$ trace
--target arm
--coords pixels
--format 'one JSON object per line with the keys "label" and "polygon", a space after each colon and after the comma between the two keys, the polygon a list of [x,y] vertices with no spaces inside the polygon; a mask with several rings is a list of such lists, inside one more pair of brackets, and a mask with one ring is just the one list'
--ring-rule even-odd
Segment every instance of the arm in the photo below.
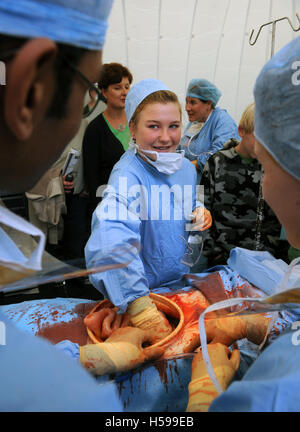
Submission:
{"label": "arm", "polygon": [[143,348],[142,344],[150,341],[150,336],[148,332],[136,328],[128,327],[117,329],[104,343],[87,345],[79,347],[79,363],[94,375],[103,375],[109,373],[114,373],[127,371],[138,366],[148,360],[160,357],[163,353],[163,348],[159,347],[153,347]]}
{"label": "arm", "polygon": [[78,362],[86,369],[94,375],[104,375],[108,373],[124,372],[138,366],[146,361],[160,357],[163,353],[163,348],[159,347],[153,347],[143,348],[142,345],[151,340],[151,335],[146,331],[130,327],[126,327],[116,330],[104,343],[94,344],[90,344],[81,346],[68,340],[65,340],[55,345],[57,348]]}
{"label": "arm", "polygon": [[[112,264],[114,261],[114,250],[118,253],[118,249],[128,245],[141,244],[141,237],[140,232],[141,220],[129,210],[129,202],[119,194],[111,192],[105,192],[104,197],[94,213],[92,221],[92,232],[85,249],[85,254],[87,266],[91,267],[99,261],[110,256]],[[125,312],[129,304],[140,297],[149,295],[149,289],[148,282],[146,278],[144,268],[138,249],[137,249],[129,256],[120,257],[123,262],[130,261],[128,265],[124,268],[117,268],[101,273],[94,274],[90,276],[91,283],[97,289],[117,307],[121,313]],[[118,212],[124,215],[123,219],[117,217]]]}
{"label": "arm", "polygon": [[[213,400],[218,396],[218,392],[215,387],[208,374],[206,369],[201,350],[193,359],[191,380],[188,387],[189,395],[188,405],[186,411],[189,412],[207,412]],[[240,354],[238,350],[235,350],[231,353],[227,346],[218,343],[208,345],[208,351],[213,369],[217,378],[220,383],[222,390],[226,390],[239,366],[240,360]]]}
{"label": "arm", "polygon": [[199,155],[197,159],[197,165],[198,169],[202,171],[206,162],[211,155],[215,153],[219,150],[223,148],[224,144],[231,138],[241,139],[239,138],[237,126],[233,119],[229,115],[225,110],[219,110],[212,114],[212,118],[208,120],[212,124],[208,124],[207,127],[210,131],[207,131],[207,137],[204,144],[202,148],[205,153]]}

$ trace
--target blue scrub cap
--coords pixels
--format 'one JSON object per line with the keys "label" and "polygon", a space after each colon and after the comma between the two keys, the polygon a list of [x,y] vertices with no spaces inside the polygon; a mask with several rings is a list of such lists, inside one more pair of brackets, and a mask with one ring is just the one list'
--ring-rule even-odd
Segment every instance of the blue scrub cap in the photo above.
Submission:
{"label": "blue scrub cap", "polygon": [[212,105],[214,108],[217,104],[222,94],[218,88],[212,83],[205,79],[192,79],[189,84],[186,95],[188,97],[197,98],[204,101],[212,100]]}
{"label": "blue scrub cap", "polygon": [[265,65],[258,76],[256,80],[254,88],[255,110],[255,118],[254,133],[257,139],[273,157],[279,164],[282,168],[297,179],[300,180],[300,75],[300,37],[297,37],[287,44],[270,59]]}
{"label": "blue scrub cap", "polygon": [[136,109],[141,102],[149,95],[155,92],[162,90],[169,90],[164,83],[159,80],[153,79],[146,79],[142,80],[130,88],[130,90],[127,95],[125,102],[125,110],[127,118],[128,123],[129,123]]}
{"label": "blue scrub cap", "polygon": [[98,50],[102,49],[105,41],[105,37],[108,25],[108,17],[112,7],[113,0],[0,0],[0,33],[20,37],[46,37],[54,41],[93,50]]}

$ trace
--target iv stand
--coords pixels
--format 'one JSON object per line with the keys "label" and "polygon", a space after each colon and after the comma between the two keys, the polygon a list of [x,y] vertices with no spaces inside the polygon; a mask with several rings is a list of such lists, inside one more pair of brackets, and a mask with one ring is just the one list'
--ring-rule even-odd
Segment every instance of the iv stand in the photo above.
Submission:
{"label": "iv stand", "polygon": [[256,43],[263,27],[267,26],[271,24],[272,26],[272,31],[271,52],[271,58],[274,54],[275,41],[276,23],[278,22],[287,19],[293,31],[296,32],[300,30],[300,18],[298,14],[296,12],[296,16],[298,20],[299,24],[298,28],[295,28],[292,23],[289,17],[283,17],[273,21],[271,21],[260,26],[260,27],[254,41],[252,41],[254,32],[254,29],[252,29],[249,40],[249,44],[252,46]]}
{"label": "iv stand", "polygon": [[[272,29],[271,52],[271,58],[274,54],[276,26],[276,23],[283,20],[288,20],[289,23],[293,31],[296,32],[300,30],[300,18],[297,12],[296,14],[299,24],[298,28],[294,27],[289,17],[284,17],[271,21],[260,26],[254,41],[253,40],[254,29],[252,29],[249,39],[249,43],[252,47],[256,43],[263,27],[270,25],[272,25]],[[257,212],[256,228],[255,243],[255,249],[256,251],[260,250],[261,246],[261,231],[263,219],[264,205],[264,201],[262,193],[262,187],[263,171],[260,182],[259,192]]]}

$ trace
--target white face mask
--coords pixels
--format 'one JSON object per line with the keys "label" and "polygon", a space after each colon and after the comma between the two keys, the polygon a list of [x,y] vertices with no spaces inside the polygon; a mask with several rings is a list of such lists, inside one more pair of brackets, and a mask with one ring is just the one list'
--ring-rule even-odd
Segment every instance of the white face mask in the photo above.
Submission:
{"label": "white face mask", "polygon": [[36,248],[32,253],[30,257],[26,258],[20,251],[15,244],[3,230],[0,231],[1,244],[0,249],[0,289],[7,284],[23,278],[41,269],[42,256],[45,244],[45,237],[44,233],[24,219],[5,208],[0,205],[0,222],[9,227],[32,236],[39,237],[39,241]]}
{"label": "white face mask", "polygon": [[[184,159],[184,149],[177,152],[164,153],[160,152],[144,150],[139,149],[139,151],[147,161],[149,163],[155,167],[159,172],[169,175],[173,174],[181,168],[183,157]],[[148,158],[146,154],[152,154],[157,156],[155,161],[149,158]]]}

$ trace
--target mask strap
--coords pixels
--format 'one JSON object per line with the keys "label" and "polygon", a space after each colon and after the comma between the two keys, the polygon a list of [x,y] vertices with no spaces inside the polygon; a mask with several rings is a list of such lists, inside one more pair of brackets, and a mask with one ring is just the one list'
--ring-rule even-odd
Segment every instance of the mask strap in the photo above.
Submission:
{"label": "mask strap", "polygon": [[[210,360],[207,348],[207,341],[205,327],[204,318],[206,313],[214,311],[225,308],[229,306],[237,305],[244,301],[258,302],[261,301],[261,298],[255,298],[249,297],[251,298],[238,298],[230,299],[218,302],[207,307],[202,313],[199,318],[199,330],[201,346],[201,350],[204,362],[209,376],[219,394],[223,393],[223,390],[216,376],[212,366]],[[226,319],[225,315],[223,319]]]}
{"label": "mask strap", "polygon": [[132,137],[131,136],[128,146],[129,149],[133,149],[135,154],[136,152],[137,154],[138,148],[139,150],[138,144],[134,141]]}

